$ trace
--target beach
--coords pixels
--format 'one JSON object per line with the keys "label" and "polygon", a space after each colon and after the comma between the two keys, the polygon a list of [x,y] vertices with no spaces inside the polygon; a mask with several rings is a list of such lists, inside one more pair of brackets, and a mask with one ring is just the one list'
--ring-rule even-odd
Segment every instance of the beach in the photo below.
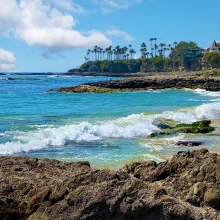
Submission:
{"label": "beach", "polygon": [[[220,132],[219,80],[218,76],[211,76],[207,79],[202,75],[186,73],[182,75],[167,74],[144,76],[132,78],[101,76],[97,77],[91,76],[41,75],[24,74],[10,75],[13,80],[5,80],[9,75],[1,75],[0,100],[4,104],[0,110],[1,123],[0,138],[0,183],[0,204],[0,217],[4,219],[62,219],[64,215],[66,219],[102,219],[107,217],[111,219],[145,219],[147,214],[149,219],[167,219],[171,216],[175,219],[219,219],[218,213],[219,205],[219,181],[218,177]],[[89,85],[94,88],[90,91],[78,91],[74,93],[69,88],[81,88]],[[191,125],[198,122],[205,123],[205,128],[199,125],[191,131]],[[93,91],[96,86],[98,91]]]}

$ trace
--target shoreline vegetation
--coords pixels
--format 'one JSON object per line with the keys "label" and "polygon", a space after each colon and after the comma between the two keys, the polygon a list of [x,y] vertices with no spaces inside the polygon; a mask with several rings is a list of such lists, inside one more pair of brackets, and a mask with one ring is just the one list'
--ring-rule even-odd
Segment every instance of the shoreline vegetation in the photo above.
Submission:
{"label": "shoreline vegetation", "polygon": [[198,46],[196,42],[190,41],[189,42],[181,41],[179,43],[175,42],[167,45],[163,43],[157,44],[157,38],[150,38],[151,46],[152,47],[148,48],[144,41],[140,46],[141,58],[135,58],[136,51],[132,47],[132,45],[122,47],[118,45],[114,49],[111,45],[107,48],[103,48],[96,46],[92,49],[88,49],[86,56],[84,57],[85,61],[79,68],[69,69],[68,74],[74,73],[73,74],[88,72],[91,73],[104,73],[106,72],[115,74],[126,73],[148,73],[155,72],[192,71],[200,71],[205,69],[209,69],[220,68],[220,43],[213,42],[209,48],[205,49]]}

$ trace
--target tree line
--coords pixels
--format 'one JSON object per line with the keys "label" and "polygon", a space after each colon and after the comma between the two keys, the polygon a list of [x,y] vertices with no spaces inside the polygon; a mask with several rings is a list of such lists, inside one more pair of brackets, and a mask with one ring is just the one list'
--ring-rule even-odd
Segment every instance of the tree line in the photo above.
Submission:
{"label": "tree line", "polygon": [[168,44],[163,43],[157,44],[157,38],[150,38],[151,47],[149,50],[147,46],[144,42],[140,45],[141,58],[135,58],[136,51],[132,47],[132,45],[122,47],[118,45],[119,46],[114,47],[110,46],[104,49],[100,47],[96,46],[92,49],[88,49],[87,53],[85,57],[85,62],[81,66],[80,71],[87,72],[99,72],[122,73],[152,72],[189,71],[198,71],[203,69],[201,68],[220,68],[220,52],[211,52],[205,53],[205,50],[198,46],[197,43],[192,41],[188,42],[182,41],[178,43]]}

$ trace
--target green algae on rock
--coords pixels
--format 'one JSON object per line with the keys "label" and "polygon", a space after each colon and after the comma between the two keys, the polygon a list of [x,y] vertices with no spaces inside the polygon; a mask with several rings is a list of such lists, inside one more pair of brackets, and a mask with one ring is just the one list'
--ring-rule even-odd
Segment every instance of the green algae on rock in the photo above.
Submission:
{"label": "green algae on rock", "polygon": [[208,133],[214,130],[214,128],[210,126],[211,122],[210,120],[203,120],[201,121],[195,122],[191,124],[179,124],[175,126],[174,127],[170,126],[167,128],[160,130],[162,131],[156,132],[155,132],[149,135],[149,137],[154,137],[160,135],[170,135],[180,133],[194,133],[192,134],[201,133]]}

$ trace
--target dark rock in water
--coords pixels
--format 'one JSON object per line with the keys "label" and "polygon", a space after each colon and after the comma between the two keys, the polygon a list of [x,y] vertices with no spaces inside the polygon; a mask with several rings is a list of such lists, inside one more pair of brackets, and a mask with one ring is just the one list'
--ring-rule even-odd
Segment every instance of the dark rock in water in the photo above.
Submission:
{"label": "dark rock in water", "polygon": [[88,162],[79,162],[73,163],[61,162],[56,160],[28,158],[22,157],[0,157],[0,219],[27,219],[31,220],[40,219],[72,219],[76,220],[85,219],[110,219],[114,220],[119,219],[129,219],[133,220],[140,219],[154,220],[183,219],[220,219],[220,155],[213,153],[209,153],[207,149],[202,149],[195,151],[179,152],[170,159],[164,162],[158,164],[154,161],[136,162],[127,164],[121,169],[117,171],[92,169]]}
{"label": "dark rock in water", "polygon": [[129,77],[124,79],[118,80],[111,80],[107,81],[99,82],[88,83],[76,86],[70,87],[66,87],[58,89],[59,92],[69,92],[76,93],[91,92],[98,93],[111,92],[134,91],[142,90],[157,89],[162,89],[173,88],[180,89],[184,88],[197,89],[197,88],[204,89],[211,91],[220,91],[220,78],[207,79],[200,77],[191,77],[189,76],[176,78],[172,76],[166,76],[164,77],[156,75],[157,76],[134,77]]}
{"label": "dark rock in water", "polygon": [[0,75],[6,75],[4,73],[0,73]]}
{"label": "dark rock in water", "polygon": [[174,143],[174,144],[178,146],[182,146],[180,145],[187,146],[199,146],[203,144],[203,142],[199,141],[194,141],[184,140],[180,140]]}
{"label": "dark rock in water", "polygon": [[169,126],[171,127],[164,129],[163,129],[159,132],[155,132],[149,135],[149,137],[154,137],[160,135],[170,135],[180,133],[195,133],[193,134],[200,133],[208,133],[214,130],[214,128],[210,126],[211,122],[210,120],[205,120],[201,121],[195,122],[191,124],[179,124],[174,127]]}

